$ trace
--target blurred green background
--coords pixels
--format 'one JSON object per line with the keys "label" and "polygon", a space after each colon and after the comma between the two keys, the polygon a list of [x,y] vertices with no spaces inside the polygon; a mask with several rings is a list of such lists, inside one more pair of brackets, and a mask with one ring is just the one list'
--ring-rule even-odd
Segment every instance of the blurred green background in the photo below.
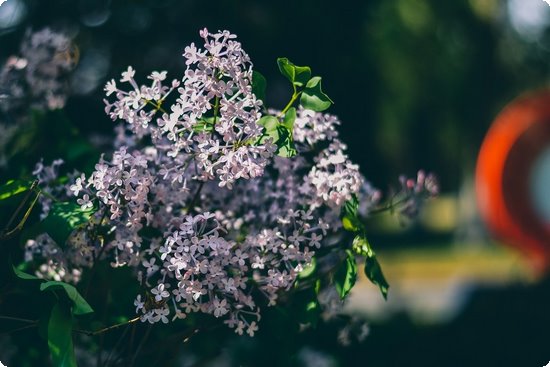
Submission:
{"label": "blurred green background", "polygon": [[[103,85],[131,64],[143,80],[151,70],[167,70],[172,77],[180,76],[185,66],[181,55],[186,44],[199,41],[198,30],[207,26],[210,30],[227,29],[237,35],[256,66],[268,79],[267,105],[281,109],[291,94],[275,63],[276,57],[287,57],[298,65],[308,65],[323,78],[323,88],[336,103],[330,111],[341,118],[341,136],[348,145],[350,155],[374,185],[386,191],[401,173],[413,175],[419,167],[436,173],[441,181],[441,197],[429,203],[417,224],[401,227],[393,218],[379,217],[370,222],[371,240],[380,253],[392,290],[387,304],[367,282],[359,282],[348,305],[348,313],[365,317],[371,322],[370,334],[364,342],[355,342],[345,348],[336,342],[337,326],[328,323],[318,332],[304,332],[293,351],[307,345],[306,351],[322,352],[328,366],[543,366],[550,361],[550,279],[535,275],[521,255],[491,240],[477,214],[473,184],[475,160],[485,134],[496,114],[513,98],[528,90],[547,87],[550,74],[550,7],[541,0],[417,0],[321,1],[305,0],[284,2],[169,0],[142,1],[116,0],[8,0],[0,9],[0,61],[17,52],[26,28],[38,30],[47,26],[70,33],[80,50],[80,60],[71,80],[72,95],[66,106],[68,120],[86,140],[111,133],[113,124],[103,112]],[[57,149],[47,149],[65,134],[64,127],[49,127],[35,142],[35,149],[2,174],[1,182],[18,172],[28,172],[42,154],[53,159]],[[242,365],[285,365],[284,359],[270,359],[262,352],[268,344],[277,351],[278,341],[266,336],[245,345],[234,345],[233,350],[245,350],[249,360],[241,359]]]}

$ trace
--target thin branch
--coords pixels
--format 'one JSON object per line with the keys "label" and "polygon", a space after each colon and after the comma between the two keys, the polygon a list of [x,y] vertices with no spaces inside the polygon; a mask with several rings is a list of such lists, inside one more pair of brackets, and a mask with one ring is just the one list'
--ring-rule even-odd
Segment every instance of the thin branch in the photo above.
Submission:
{"label": "thin branch", "polygon": [[295,90],[290,100],[286,106],[281,111],[277,116],[279,118],[283,117],[285,114],[290,108],[302,93],[302,91],[298,92]]}
{"label": "thin branch", "polygon": [[61,201],[49,193],[40,189],[39,189],[35,187],[33,190],[36,193],[40,195],[41,194],[55,202],[59,202]]}
{"label": "thin branch", "polygon": [[20,331],[36,327],[39,324],[35,323],[27,325],[14,329],[4,332],[0,333],[0,335],[5,335]]}
{"label": "thin branch", "polygon": [[115,329],[126,325],[132,324],[140,320],[140,316],[130,320],[129,321],[117,324],[107,327],[95,331],[91,331],[76,329],[73,330],[74,332],[90,336],[95,336]]}
{"label": "thin branch", "polygon": [[22,322],[32,324],[37,323],[37,320],[33,320],[16,317],[15,317],[0,315],[0,319],[2,320],[6,320]]}
{"label": "thin branch", "polygon": [[407,202],[410,198],[409,197],[405,197],[393,202],[394,197],[391,199],[389,203],[386,204],[372,210],[367,213],[370,215],[374,215],[383,213],[387,211],[392,211],[394,210],[400,205]]}

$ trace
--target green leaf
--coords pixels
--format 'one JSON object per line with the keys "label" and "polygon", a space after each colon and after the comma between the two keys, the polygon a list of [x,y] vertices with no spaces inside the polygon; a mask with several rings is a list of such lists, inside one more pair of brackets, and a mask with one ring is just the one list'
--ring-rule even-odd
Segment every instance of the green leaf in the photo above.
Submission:
{"label": "green leaf", "polygon": [[13,270],[16,276],[21,279],[26,280],[43,280],[35,276],[24,272],[20,270],[16,267],[12,265]]}
{"label": "green leaf", "polygon": [[277,133],[279,138],[276,142],[278,149],[276,153],[282,157],[289,158],[294,156],[298,153],[295,148],[293,139],[292,135],[292,131],[288,130],[285,126],[281,125],[277,127]]}
{"label": "green leaf", "polygon": [[345,217],[343,218],[342,219],[342,223],[345,230],[352,232],[357,232],[360,228],[357,224],[355,220],[355,218],[349,217]]}
{"label": "green leaf", "polygon": [[341,299],[344,299],[351,290],[356,282],[357,276],[357,267],[355,259],[355,256],[352,251],[346,249],[346,258],[344,262],[340,265],[336,272],[334,276],[334,280],[336,289]]}
{"label": "green leaf", "polygon": [[82,315],[92,313],[94,312],[90,305],[87,302],[80,294],[75,287],[69,284],[63,282],[55,281],[49,281],[41,284],[40,289],[42,291],[51,291],[60,290],[64,291],[64,293],[72,303],[73,307],[72,312],[75,315]]}
{"label": "green leaf", "polygon": [[288,158],[297,154],[292,136],[292,131],[288,129],[285,125],[280,123],[276,117],[272,116],[264,116],[258,120],[258,124],[264,127],[264,134],[259,142],[262,143],[268,138],[272,138],[273,142],[278,148],[276,153],[280,156]]}
{"label": "green leaf", "polygon": [[4,184],[0,186],[0,200],[4,200],[25,191],[29,190],[32,184],[32,181],[24,180],[9,180]]}
{"label": "green leaf", "polygon": [[252,91],[254,95],[265,103],[266,92],[267,82],[265,77],[260,73],[256,71],[253,71],[252,78]]}
{"label": "green leaf", "polygon": [[358,216],[358,210],[359,202],[357,197],[354,193],[351,199],[345,202],[341,210],[341,218],[344,229],[351,232],[358,232],[364,229],[364,227],[361,222]]}
{"label": "green leaf", "polygon": [[364,234],[359,234],[355,236],[355,237],[352,244],[352,250],[357,254],[362,256],[369,257],[375,256],[375,254],[366,237]]}
{"label": "green leaf", "polygon": [[55,202],[52,206],[48,215],[42,223],[44,229],[55,242],[60,246],[64,246],[67,239],[73,230],[82,225],[88,222],[94,212],[94,208],[86,210],[82,210],[80,205],[70,202]]}
{"label": "green leaf", "polygon": [[312,263],[307,266],[298,274],[298,278],[300,279],[304,279],[309,277],[315,273],[317,264],[315,258],[312,258]]}
{"label": "green leaf", "polygon": [[359,204],[359,202],[358,198],[356,194],[352,194],[352,195],[351,199],[347,200],[341,210],[341,216],[357,216]]}
{"label": "green leaf", "polygon": [[[264,127],[265,130],[264,133],[267,134],[271,133],[276,130],[276,128],[279,124],[279,123],[278,119],[274,116],[268,115],[261,117],[257,122],[257,124]],[[275,137],[275,135],[274,135],[270,137]]]}
{"label": "green leaf", "polygon": [[204,117],[202,118],[197,120],[196,124],[192,127],[195,132],[212,132],[214,129],[214,117]]}
{"label": "green leaf", "polygon": [[289,131],[293,132],[293,129],[297,114],[296,112],[296,108],[292,107],[290,107],[287,111],[284,117],[283,124]]}
{"label": "green leaf", "polygon": [[306,109],[312,110],[318,112],[324,111],[330,107],[333,102],[322,90],[321,85],[321,77],[313,77],[307,82],[306,87],[303,91],[300,100],[300,104]]}
{"label": "green leaf", "polygon": [[310,67],[306,66],[296,66],[286,58],[278,58],[277,61],[278,66],[281,73],[283,75],[295,86],[302,87],[310,80],[311,76],[311,71]]}
{"label": "green leaf", "polygon": [[303,324],[310,324],[315,327],[317,324],[321,314],[321,307],[318,300],[316,290],[312,288],[309,288],[298,292],[294,296],[294,309],[297,321]]}
{"label": "green leaf", "polygon": [[376,258],[375,253],[366,237],[365,228],[358,216],[358,210],[359,202],[357,196],[353,195],[351,199],[344,204],[341,210],[341,217],[344,228],[351,232],[357,233],[352,242],[352,249],[353,253],[366,257],[365,273],[369,280],[380,288],[382,295],[386,300],[389,286],[382,272],[381,267]]}
{"label": "green leaf", "polygon": [[56,303],[52,309],[48,323],[48,344],[51,356],[53,367],[77,367],[72,337],[72,316],[70,311],[67,306],[61,303]]}
{"label": "green leaf", "polygon": [[384,298],[387,299],[388,289],[389,291],[389,285],[384,276],[380,265],[376,257],[373,252],[373,255],[366,258],[365,269],[364,267],[365,274],[369,280],[373,283],[378,286]]}

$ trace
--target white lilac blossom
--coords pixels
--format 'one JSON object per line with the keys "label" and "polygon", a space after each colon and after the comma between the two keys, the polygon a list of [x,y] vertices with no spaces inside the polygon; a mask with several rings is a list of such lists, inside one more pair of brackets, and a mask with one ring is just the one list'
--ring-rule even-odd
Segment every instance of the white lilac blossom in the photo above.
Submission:
{"label": "white lilac blossom", "polygon": [[[93,265],[94,261],[109,261],[113,267],[132,266],[143,291],[136,295],[134,305],[143,322],[166,323],[199,311],[219,318],[237,333],[253,336],[258,329],[263,304],[276,305],[284,294],[292,290],[301,271],[312,263],[312,259],[320,248],[332,246],[341,227],[340,212],[345,202],[362,193],[366,202],[359,210],[367,215],[378,203],[381,195],[369,185],[346,154],[346,145],[339,140],[336,128],[340,121],[334,116],[299,108],[292,133],[298,154],[290,159],[274,156],[277,148],[271,138],[263,139],[264,130],[257,122],[263,116],[262,103],[251,91],[252,64],[235,36],[226,31],[211,33],[205,29],[199,33],[204,41],[203,49],[192,44],[185,49],[184,57],[187,68],[182,78],[165,83],[167,76],[165,71],[150,73],[148,85],[137,85],[134,68],[128,67],[119,81],[111,80],[106,85],[106,108],[106,112],[112,119],[125,121],[125,126],[118,129],[113,154],[103,155],[90,175],[75,173],[57,197],[71,198],[84,210],[97,208],[90,222],[74,230],[65,246],[58,246],[46,233],[27,243],[26,260],[44,259],[44,269],[39,269],[40,276],[76,282],[82,269]],[[406,183],[407,192],[419,197],[425,191],[433,191],[431,178],[422,177],[412,186]],[[319,298],[328,313],[337,308],[334,291]],[[41,175],[51,172],[41,165],[36,174]],[[129,86],[128,90],[120,89],[117,83]]]}

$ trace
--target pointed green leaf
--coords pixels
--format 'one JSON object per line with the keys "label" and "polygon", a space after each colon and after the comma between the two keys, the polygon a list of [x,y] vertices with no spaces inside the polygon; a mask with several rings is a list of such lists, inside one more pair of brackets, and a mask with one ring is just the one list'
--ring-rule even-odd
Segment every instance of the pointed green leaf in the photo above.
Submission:
{"label": "pointed green leaf", "polygon": [[295,149],[291,131],[283,124],[281,124],[275,116],[265,116],[258,120],[258,124],[264,127],[264,134],[259,142],[262,143],[268,138],[272,138],[272,142],[278,147],[277,152],[278,155],[286,158],[296,155],[296,149]]}
{"label": "pointed green leaf", "polygon": [[296,66],[286,58],[278,58],[277,61],[278,66],[281,73],[283,75],[295,86],[302,87],[310,80],[311,76],[311,71],[310,67],[306,66]]}
{"label": "pointed green leaf", "polygon": [[317,297],[317,293],[314,288],[308,288],[294,294],[294,305],[296,312],[295,316],[298,322],[304,324],[310,324],[314,327],[316,326],[319,320],[321,313],[321,307]]}
{"label": "pointed green leaf", "polygon": [[306,109],[312,110],[318,112],[324,111],[330,107],[333,102],[322,90],[321,83],[321,77],[316,76],[312,78],[307,82],[306,87],[303,91],[300,100],[300,104]]}
{"label": "pointed green leaf", "polygon": [[17,277],[24,280],[41,280],[41,279],[35,276],[24,272],[18,269],[17,267],[13,266],[12,267],[14,272]]}
{"label": "pointed green leaf", "polygon": [[73,307],[72,312],[75,315],[82,315],[94,312],[90,305],[87,302],[80,294],[75,287],[69,284],[63,282],[55,281],[49,281],[41,284],[40,289],[42,291],[49,291],[62,290],[67,297],[72,303]]}
{"label": "pointed green leaf", "polygon": [[349,250],[346,250],[346,258],[344,262],[340,265],[336,272],[334,276],[334,280],[336,289],[341,299],[344,299],[349,293],[353,287],[356,281],[357,275],[357,267],[355,257],[353,253]]}
{"label": "pointed green leaf", "polygon": [[65,305],[58,302],[53,306],[48,323],[48,344],[51,356],[53,367],[77,367],[72,336],[72,316],[69,308]]}
{"label": "pointed green leaf", "polygon": [[264,127],[266,133],[276,130],[276,128],[279,123],[278,119],[274,116],[268,115],[261,117],[257,122],[257,124]]}
{"label": "pointed green leaf", "polygon": [[315,258],[316,257],[312,258],[312,262],[308,265],[298,274],[298,278],[300,279],[304,279],[309,277],[315,273],[317,264]]}
{"label": "pointed green leaf", "polygon": [[359,204],[358,198],[356,194],[352,194],[352,195],[351,199],[347,200],[341,210],[341,216],[357,216]]}
{"label": "pointed green leaf", "polygon": [[25,191],[29,190],[32,184],[32,181],[24,180],[9,180],[4,184],[0,186],[0,201],[11,197]]}
{"label": "pointed green leaf", "polygon": [[287,110],[287,111],[284,117],[283,124],[289,131],[293,132],[293,129],[297,114],[296,112],[296,108],[292,107]]}
{"label": "pointed green leaf", "polygon": [[266,92],[267,82],[265,77],[260,73],[256,71],[253,71],[252,78],[252,91],[254,95],[265,103]]}
{"label": "pointed green leaf", "polygon": [[277,133],[279,137],[275,144],[278,146],[277,155],[282,157],[289,158],[294,156],[298,153],[295,148],[291,130],[290,132],[284,125],[279,125],[277,128]]}
{"label": "pointed green leaf", "polygon": [[384,276],[380,265],[376,257],[373,252],[373,255],[366,258],[365,269],[364,267],[365,274],[371,282],[378,286],[384,298],[387,299],[388,289],[389,291],[389,285],[386,280]]}
{"label": "pointed green leaf", "polygon": [[375,256],[375,254],[366,237],[364,234],[359,234],[355,236],[355,237],[352,244],[352,249],[356,254],[367,257],[371,257]]}
{"label": "pointed green leaf", "polygon": [[340,215],[342,220],[343,227],[348,231],[353,232],[359,232],[363,230],[363,226],[358,216],[358,208],[359,204],[357,196],[353,194],[351,199],[345,202],[345,203],[342,207]]}
{"label": "pointed green leaf", "polygon": [[94,212],[94,208],[86,210],[82,210],[80,205],[70,202],[55,202],[52,206],[48,215],[42,223],[44,229],[53,240],[60,246],[64,246],[67,239],[73,230],[82,225],[88,222]]}

